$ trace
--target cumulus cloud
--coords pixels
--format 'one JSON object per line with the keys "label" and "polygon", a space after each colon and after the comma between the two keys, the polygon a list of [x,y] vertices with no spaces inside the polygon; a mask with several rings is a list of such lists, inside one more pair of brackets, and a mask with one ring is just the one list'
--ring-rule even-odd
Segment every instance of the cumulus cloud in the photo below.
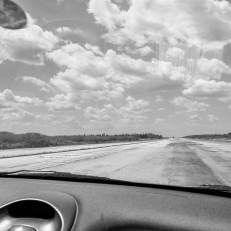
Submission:
{"label": "cumulus cloud", "polygon": [[136,54],[138,54],[142,56],[145,56],[151,53],[155,53],[153,52],[155,51],[148,46],[146,46],[144,47],[135,49],[134,51],[131,51],[131,53]]}
{"label": "cumulus cloud", "polygon": [[6,89],[1,93],[0,94],[0,108],[6,108],[27,106],[40,106],[44,104],[45,103],[41,100],[37,98],[31,97],[33,98],[27,97],[23,97],[14,95],[12,91],[8,89]]}
{"label": "cumulus cloud", "polygon": [[48,109],[48,110],[53,111],[74,111],[80,109],[79,105],[76,103],[72,102],[72,98],[70,94],[65,95],[63,94],[57,94],[59,95],[55,95],[55,97],[51,97],[50,99],[51,100],[45,103],[45,104]]}
{"label": "cumulus cloud", "polygon": [[55,36],[52,32],[43,30],[42,28],[35,24],[35,20],[28,14],[28,24],[25,28],[18,30],[8,30],[0,27],[0,37],[1,41],[0,48],[1,49],[0,62],[6,60],[19,61],[28,64],[39,65],[43,65],[44,63],[43,53],[53,50],[58,42],[59,42],[59,38]]}
{"label": "cumulus cloud", "polygon": [[90,0],[88,11],[94,15],[97,23],[103,26],[108,30],[104,37],[109,42],[122,45],[129,41],[134,42],[138,47],[149,42],[154,42],[163,40],[163,38],[167,38],[170,43],[175,44],[180,40],[192,45],[202,46],[201,45],[221,47],[229,41],[231,36],[231,21],[230,23],[231,7],[227,1],[202,0],[187,0],[183,1],[179,0],[168,0],[164,1],[154,0],[131,0],[129,9],[127,11],[120,9],[118,5],[109,0],[103,0],[99,2],[98,0]]}
{"label": "cumulus cloud", "polygon": [[[112,81],[118,81],[128,88],[136,88],[155,89],[170,88],[176,86],[181,86],[185,80],[184,76],[178,75],[166,76],[163,72],[162,68],[160,68],[160,64],[156,59],[151,62],[146,62],[141,59],[133,59],[129,56],[124,54],[118,54],[112,50],[108,50],[103,58],[96,55],[97,51],[87,50],[77,44],[70,44],[64,46],[60,49],[47,54],[47,57],[55,62],[59,65],[69,67],[65,72],[58,73],[58,75],[52,79],[51,83],[57,86],[61,86],[62,89],[70,89],[65,86],[63,88],[63,83],[59,85],[59,82],[68,76],[74,75],[77,85],[91,89],[102,90],[108,88],[107,84],[109,80]],[[165,65],[161,61],[162,66]],[[74,79],[72,83],[74,86]]]}
{"label": "cumulus cloud", "polygon": [[191,115],[190,118],[190,120],[197,121],[201,119],[198,115]]}
{"label": "cumulus cloud", "polygon": [[91,107],[87,107],[84,111],[85,116],[88,118],[96,120],[109,121],[113,120],[112,119],[111,116],[108,115],[107,113],[108,113],[106,109],[100,109],[96,107],[97,108]]}
{"label": "cumulus cloud", "polygon": [[[108,100],[111,99],[121,99],[125,90],[126,89],[154,91],[181,88],[185,81],[185,76],[181,74],[179,70],[173,70],[172,74],[166,75],[163,71],[158,60],[153,60],[150,62],[146,62],[141,59],[133,59],[129,56],[124,54],[117,54],[114,50],[109,50],[104,54],[100,51],[99,47],[86,44],[84,48],[78,44],[67,44],[58,49],[51,52],[47,53],[47,58],[53,61],[62,68],[66,69],[59,72],[50,80],[51,85],[54,86],[64,93],[72,93],[84,99],[91,98],[102,100],[104,98]],[[161,61],[162,67],[164,62]]]}
{"label": "cumulus cloud", "polygon": [[163,100],[163,98],[159,95],[157,95],[155,101],[156,102],[162,102]]}
{"label": "cumulus cloud", "polygon": [[184,59],[185,53],[183,50],[177,47],[169,47],[167,51],[166,52],[166,58],[171,60],[172,59]]}
{"label": "cumulus cloud", "polygon": [[188,112],[197,111],[202,111],[206,110],[209,105],[201,102],[193,101],[186,99],[188,98],[182,97],[177,97],[175,98],[171,101],[174,105],[184,107],[188,109]]}
{"label": "cumulus cloud", "polygon": [[144,113],[150,111],[150,109],[148,109],[149,103],[148,101],[141,99],[137,100],[130,96],[128,96],[125,101],[126,101],[125,105],[120,107],[116,107],[111,104],[105,104],[103,108],[95,107],[87,107],[84,111],[85,116],[90,119],[91,124],[102,126],[107,126],[105,125],[114,127],[116,122],[117,129],[119,127],[133,126],[135,124],[138,126],[139,123],[142,122],[148,118]]}
{"label": "cumulus cloud", "polygon": [[[215,73],[216,74],[225,73],[230,74],[231,72],[231,67],[226,64],[223,62],[219,60],[214,58],[209,60],[210,59],[203,58],[201,58],[197,60],[197,67],[200,74],[203,74],[211,76],[215,79],[216,77]],[[221,76],[219,75],[218,75],[219,77]]]}
{"label": "cumulus cloud", "polygon": [[[119,119],[119,123],[126,124],[131,124],[144,121],[145,120],[148,118],[146,115],[142,115],[145,113],[150,111],[151,110],[147,107],[151,104],[147,101],[142,99],[139,99],[137,100],[130,96],[129,95],[126,99],[126,101],[127,103],[123,106],[119,108],[114,109],[114,111],[117,115]],[[111,110],[113,109],[111,108],[110,108]]]}
{"label": "cumulus cloud", "polygon": [[148,101],[142,99],[136,100],[132,97],[130,96],[129,95],[126,99],[126,100],[128,104],[128,105],[123,108],[126,110],[136,112],[143,112],[144,108],[145,108],[150,105]]}
{"label": "cumulus cloud", "polygon": [[43,114],[39,116],[41,117],[40,118],[45,121],[48,122],[53,125],[59,125],[67,127],[71,127],[69,128],[74,129],[80,128],[82,127],[80,121],[76,118],[78,117],[66,114],[61,116],[60,115],[48,114]]}
{"label": "cumulus cloud", "polygon": [[66,27],[60,27],[56,29],[57,32],[62,33],[68,33],[72,31],[70,28]]}
{"label": "cumulus cloud", "polygon": [[108,50],[106,54],[106,60],[108,64],[116,71],[129,75],[140,76],[145,76],[153,74],[159,75],[161,78],[161,74],[160,69],[157,63],[151,62],[146,62],[141,59],[133,59],[129,56],[124,54],[116,54],[116,52],[112,50]]}
{"label": "cumulus cloud", "polygon": [[[164,63],[154,59],[150,62],[146,62],[141,59],[133,59],[129,56],[124,54],[116,54],[116,51],[108,50],[106,54],[106,59],[110,66],[113,70],[115,74],[114,79],[121,82],[127,88],[142,90],[154,91],[163,90],[170,90],[178,88],[181,88],[185,81],[185,76],[181,75],[179,71],[175,75],[170,72],[167,76],[165,73],[164,68]],[[168,64],[171,65],[171,63]]]}
{"label": "cumulus cloud", "polygon": [[86,45],[85,43],[85,48],[88,50],[92,51],[95,55],[99,55],[101,56],[105,55],[101,52],[99,47],[97,46],[93,46],[87,43]]}
{"label": "cumulus cloud", "polygon": [[64,41],[75,41],[77,42],[86,40],[86,35],[82,29],[80,28],[74,28],[64,27],[60,27],[56,29],[54,33]]}
{"label": "cumulus cloud", "polygon": [[183,94],[186,96],[188,96],[201,99],[216,98],[220,100],[221,101],[226,102],[231,100],[231,83],[228,83],[223,81],[217,82],[213,80],[209,81],[199,79],[197,80],[196,80],[193,86],[183,90]]}
{"label": "cumulus cloud", "polygon": [[6,112],[1,116],[0,117],[2,120],[19,121],[32,121],[38,118],[39,118],[39,116],[32,113],[24,110],[20,110],[19,112],[14,112],[6,113]]}
{"label": "cumulus cloud", "polygon": [[51,84],[55,86],[61,90],[67,93],[74,92],[81,90],[97,91],[106,90],[109,88],[108,83],[104,78],[107,72],[107,66],[104,60],[96,55],[92,50],[94,49],[96,53],[98,49],[97,47],[89,46],[87,47],[91,50],[87,50],[77,44],[70,44],[64,46],[61,48],[47,54],[47,57],[52,60],[60,66],[64,66],[67,70],[60,72],[50,80]]}
{"label": "cumulus cloud", "polygon": [[103,75],[107,72],[107,67],[103,59],[96,55],[92,50],[97,50],[100,48],[92,46],[91,45],[91,49],[88,50],[76,43],[77,44],[68,44],[61,47],[61,48],[48,53],[47,52],[47,57],[56,63],[60,66],[62,66],[66,67],[70,69],[73,69],[83,74],[92,76],[99,77]]}
{"label": "cumulus cloud", "polygon": [[144,115],[140,115],[128,114],[129,113],[121,115],[119,120],[118,121],[119,126],[121,126],[125,125],[125,126],[134,124],[139,125],[139,123],[144,121],[148,119],[148,117]]}
{"label": "cumulus cloud", "polygon": [[67,115],[67,116],[62,117],[64,118],[64,123],[61,123],[69,126],[70,126],[70,127],[75,129],[83,127],[82,126],[80,122],[77,118],[76,116],[71,116]]}
{"label": "cumulus cloud", "polygon": [[63,72],[59,72],[56,76],[51,79],[51,84],[58,88],[62,91],[69,92],[74,92],[77,90],[85,90],[94,91],[107,90],[108,83],[106,82],[104,78],[95,78],[91,76],[87,75],[82,75],[75,70],[73,69],[68,69]]}
{"label": "cumulus cloud", "polygon": [[212,122],[218,120],[218,117],[217,117],[213,115],[208,115],[207,117],[210,122]]}
{"label": "cumulus cloud", "polygon": [[110,89],[100,91],[90,92],[92,93],[86,92],[82,94],[83,98],[85,94],[86,96],[87,97],[92,98],[92,99],[105,100],[109,101],[113,99],[116,100],[121,100],[123,98],[124,88],[123,88],[119,86],[115,86],[111,85],[112,86],[108,88]]}
{"label": "cumulus cloud", "polygon": [[57,120],[57,116],[56,116],[53,114],[44,114],[42,117],[43,120],[51,122]]}
{"label": "cumulus cloud", "polygon": [[38,87],[39,90],[42,91],[48,92],[52,90],[53,90],[51,86],[49,86],[51,85],[42,80],[34,77],[26,76],[24,76],[19,79],[21,79],[25,82],[32,84]]}

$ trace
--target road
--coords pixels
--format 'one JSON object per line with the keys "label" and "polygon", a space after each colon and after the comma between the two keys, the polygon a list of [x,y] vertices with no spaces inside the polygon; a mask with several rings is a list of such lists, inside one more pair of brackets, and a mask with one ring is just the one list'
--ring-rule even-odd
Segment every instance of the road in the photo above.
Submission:
{"label": "road", "polygon": [[124,180],[147,183],[154,183],[161,184],[191,186],[207,184],[217,185],[223,184],[231,186],[231,143],[225,142],[220,142],[198,141],[182,139],[176,140],[158,140],[147,142],[127,144],[123,144],[111,146],[105,146],[81,150],[69,151],[53,153],[37,154],[33,153],[29,156],[20,156],[8,158],[0,158],[0,167],[1,171],[14,171],[24,169],[31,170],[56,171],[69,172],[79,174],[108,177],[110,178]]}

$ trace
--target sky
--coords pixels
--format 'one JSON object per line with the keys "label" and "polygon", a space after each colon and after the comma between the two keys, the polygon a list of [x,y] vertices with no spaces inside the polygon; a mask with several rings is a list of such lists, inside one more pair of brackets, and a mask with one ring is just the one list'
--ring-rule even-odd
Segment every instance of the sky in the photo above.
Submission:
{"label": "sky", "polygon": [[183,136],[193,134],[231,133],[231,7],[229,1],[200,0],[61,0],[15,0],[26,12],[28,23],[25,28],[18,30],[0,29],[0,131],[8,131],[16,133],[37,132],[49,135],[95,134],[106,133],[110,134],[151,132],[165,136]]}

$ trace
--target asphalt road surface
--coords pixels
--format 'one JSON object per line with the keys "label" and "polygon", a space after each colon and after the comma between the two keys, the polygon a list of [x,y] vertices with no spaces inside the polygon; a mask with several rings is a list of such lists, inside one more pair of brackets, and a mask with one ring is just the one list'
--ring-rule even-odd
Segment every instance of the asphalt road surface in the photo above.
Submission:
{"label": "asphalt road surface", "polygon": [[125,180],[138,182],[188,186],[192,186],[208,184],[213,185],[227,185],[231,186],[231,143],[227,142],[219,142],[199,141],[180,139],[172,140],[159,140],[137,143],[98,147],[84,150],[68,151],[55,153],[37,154],[33,153],[28,156],[20,156],[8,158],[0,158],[0,171],[33,170],[71,172],[71,173],[107,177],[115,179]]}

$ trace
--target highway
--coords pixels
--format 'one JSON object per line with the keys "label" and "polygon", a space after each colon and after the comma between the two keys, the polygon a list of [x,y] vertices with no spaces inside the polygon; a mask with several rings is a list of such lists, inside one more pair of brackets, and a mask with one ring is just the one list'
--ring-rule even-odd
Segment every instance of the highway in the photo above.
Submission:
{"label": "highway", "polygon": [[231,185],[231,143],[227,142],[195,141],[196,140],[176,139],[168,140],[157,140],[138,143],[110,145],[82,150],[60,152],[54,153],[37,154],[33,153],[24,157],[23,155],[9,158],[0,158],[0,167],[1,171],[33,170],[70,172],[76,174],[82,174],[86,175],[107,177],[117,179],[137,182],[163,184],[185,186],[192,186],[208,184],[211,185]]}

